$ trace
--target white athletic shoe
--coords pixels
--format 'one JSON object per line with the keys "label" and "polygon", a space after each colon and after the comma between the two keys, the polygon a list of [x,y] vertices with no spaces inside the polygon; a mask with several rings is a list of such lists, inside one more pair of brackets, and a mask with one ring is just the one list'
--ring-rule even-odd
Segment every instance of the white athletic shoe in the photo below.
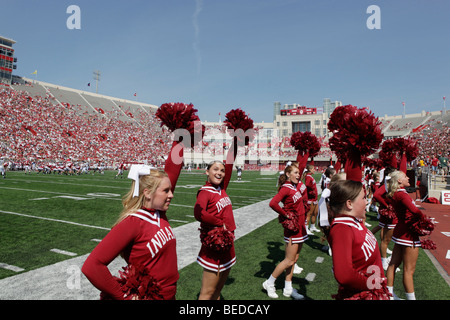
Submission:
{"label": "white athletic shoe", "polygon": [[393,296],[389,299],[392,300],[405,300],[400,298],[394,293],[392,293]]}
{"label": "white athletic shoe", "polygon": [[270,285],[267,280],[262,284],[262,285],[265,290],[267,291],[267,295],[271,298],[275,299],[279,297],[278,296],[276,293],[276,290],[274,285]]}
{"label": "white athletic shoe", "polygon": [[390,256],[389,258],[387,258],[383,260],[382,261],[383,269],[386,271],[389,265],[390,260]]}
{"label": "white athletic shoe", "polygon": [[288,289],[284,288],[283,291],[283,295],[286,297],[291,297],[296,300],[301,300],[305,298],[303,295],[299,294],[297,290],[293,288]]}
{"label": "white athletic shoe", "polygon": [[307,226],[306,228],[307,233],[308,235],[312,235],[315,234],[311,231],[310,230]]}
{"label": "white athletic shoe", "polygon": [[300,267],[296,264],[294,264],[294,269],[293,273],[296,274],[300,274],[303,270],[304,269]]}
{"label": "white athletic shoe", "polygon": [[320,230],[315,227],[317,226],[313,225],[310,227],[310,231],[315,232],[320,232]]}

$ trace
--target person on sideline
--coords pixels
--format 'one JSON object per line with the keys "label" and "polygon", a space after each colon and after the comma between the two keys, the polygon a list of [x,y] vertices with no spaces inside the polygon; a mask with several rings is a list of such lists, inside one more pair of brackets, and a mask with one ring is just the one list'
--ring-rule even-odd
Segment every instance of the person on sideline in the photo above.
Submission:
{"label": "person on sideline", "polygon": [[387,289],[377,242],[375,237],[364,225],[366,201],[365,192],[361,182],[350,180],[340,180],[332,183],[330,187],[329,206],[329,217],[332,221],[328,240],[332,250],[333,270],[335,278],[339,285],[338,293],[332,297],[336,299],[389,300],[390,296]]}
{"label": "person on sideline", "polygon": [[[219,300],[221,291],[224,286],[230,272],[232,266],[236,263],[236,259],[234,245],[234,231],[236,228],[231,201],[226,192],[232,173],[233,165],[237,152],[237,143],[233,142],[227,155],[227,159],[226,164],[220,161],[213,161],[209,163],[206,170],[207,178],[207,183],[197,192],[197,199],[194,210],[194,216],[200,223],[202,245],[196,261],[203,267],[202,281],[199,300]],[[210,239],[214,239],[221,243],[227,242],[226,245],[217,248],[213,243],[206,241],[208,234]]]}
{"label": "person on sideline", "polygon": [[[320,228],[324,235],[321,241],[326,241],[329,235],[330,225],[331,221],[329,220],[328,205],[328,201],[330,194],[330,189],[331,185],[337,181],[346,180],[346,173],[334,173],[329,181],[325,185],[327,186],[323,190],[320,199],[318,203],[318,217],[319,221],[318,224]],[[327,251],[330,256],[332,256],[331,247],[327,245],[322,246],[322,251]]]}
{"label": "person on sideline", "polygon": [[[101,291],[101,299],[133,300],[148,299],[174,300],[179,276],[177,265],[176,240],[166,214],[173,196],[174,189],[182,167],[182,160],[177,166],[172,159],[178,155],[182,157],[183,149],[176,155],[172,152],[179,142],[174,142],[165,166],[165,171],[160,171],[145,165],[132,165],[127,178],[134,180],[130,190],[123,200],[123,209],[118,220],[111,230],[86,259],[82,271],[92,284]],[[120,254],[128,264],[120,279],[112,276],[107,266]],[[131,282],[137,283],[137,287],[132,288],[128,287]],[[140,293],[144,287],[146,292]]]}
{"label": "person on sideline", "polygon": [[[294,270],[294,266],[298,259],[303,242],[308,239],[305,223],[304,198],[301,192],[298,188],[298,184],[301,183],[300,179],[300,175],[298,167],[293,165],[285,167],[285,174],[280,177],[279,185],[280,185],[278,192],[269,203],[270,207],[279,214],[279,220],[282,224],[284,229],[285,253],[285,258],[277,265],[269,278],[263,283],[263,287],[270,298],[278,298],[275,287],[275,280],[285,271],[285,285],[283,291],[283,295],[287,297],[291,297],[297,300],[304,299],[304,296],[300,294],[292,286],[292,279]],[[278,204],[283,202],[283,208]],[[306,190],[306,185],[302,187]]]}
{"label": "person on sideline", "polygon": [[381,182],[380,186],[374,193],[373,197],[375,201],[379,203],[379,225],[372,229],[372,232],[375,233],[379,230],[381,230],[380,236],[381,240],[380,247],[381,253],[381,257],[384,270],[386,270],[389,264],[390,258],[386,256],[389,252],[388,246],[391,241],[393,232],[398,220],[389,199],[387,199],[387,192],[386,185],[389,178],[389,174],[395,170],[391,167],[387,167],[384,171],[383,181]]}
{"label": "person on sideline", "polygon": [[393,295],[395,299],[399,299],[393,292],[393,288],[396,268],[403,262],[403,282],[407,300],[415,300],[414,286],[413,277],[421,243],[419,236],[411,231],[406,221],[408,217],[412,215],[422,219],[424,216],[420,209],[415,204],[404,188],[410,187],[409,178],[403,171],[396,170],[389,174],[390,178],[387,183],[388,187],[388,191],[387,196],[392,204],[398,220],[393,232],[392,239],[395,244],[389,265],[387,269],[387,278],[388,288]]}
{"label": "person on sideline", "polygon": [[313,234],[313,232],[319,232],[320,230],[316,228],[315,224],[318,211],[318,192],[316,182],[313,176],[315,172],[314,164],[307,164],[306,167],[306,172],[304,172],[301,179],[307,187],[308,202],[309,209],[306,215],[306,228],[308,234]]}

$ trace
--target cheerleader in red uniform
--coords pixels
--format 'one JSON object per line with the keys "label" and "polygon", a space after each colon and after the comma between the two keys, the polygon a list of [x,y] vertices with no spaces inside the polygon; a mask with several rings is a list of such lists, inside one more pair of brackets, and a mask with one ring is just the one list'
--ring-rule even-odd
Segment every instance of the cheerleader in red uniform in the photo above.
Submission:
{"label": "cheerleader in red uniform", "polygon": [[[276,267],[269,278],[263,283],[263,287],[270,298],[278,298],[275,287],[275,280],[284,272],[286,272],[285,284],[283,295],[287,297],[292,297],[297,300],[305,298],[292,287],[292,281],[294,265],[298,259],[303,242],[308,239],[305,223],[304,199],[300,190],[306,188],[299,179],[300,175],[298,167],[292,165],[286,167],[284,175],[280,176],[279,186],[279,191],[268,205],[279,214],[279,220],[282,224],[284,229],[284,240],[286,244],[285,257]],[[283,208],[279,206],[280,201],[284,204]],[[299,188],[298,184],[302,184]]]}
{"label": "cheerleader in red uniform", "polygon": [[231,201],[226,192],[232,173],[233,165],[237,155],[238,145],[247,145],[254,138],[253,121],[240,108],[229,111],[226,115],[224,123],[228,129],[233,141],[227,155],[225,164],[219,161],[214,161],[208,165],[206,172],[208,179],[206,184],[199,190],[194,210],[194,216],[201,223],[200,234],[202,246],[198,255],[197,261],[203,268],[202,282],[199,300],[218,300],[222,289],[228,277],[231,267],[235,264],[236,260],[234,245],[234,230],[236,229]]}
{"label": "cheerleader in red uniform", "polygon": [[[177,281],[179,277],[177,265],[176,240],[166,214],[173,196],[174,189],[182,166],[182,161],[177,161],[178,165],[174,164],[173,157],[177,156],[176,152],[172,152],[179,143],[174,142],[165,166],[165,171],[160,171],[145,165],[133,165],[130,169],[128,177],[134,180],[130,191],[123,199],[123,210],[117,222],[111,230],[86,259],[82,271],[93,285],[100,290],[102,299],[159,299],[170,300],[175,299]],[[112,276],[107,266],[112,261],[120,254],[126,260],[127,266],[121,274],[120,278]],[[184,152],[178,147],[179,157]],[[135,282],[135,286],[129,284]]]}
{"label": "cheerleader in red uniform", "polygon": [[367,202],[361,182],[350,180],[342,180],[334,182],[330,187],[329,205],[332,222],[328,239],[332,249],[333,270],[335,278],[340,285],[337,295],[332,296],[336,299],[388,300],[390,296],[387,290],[376,237],[364,226],[365,210]]}
{"label": "cheerleader in red uniform", "polygon": [[200,226],[202,245],[196,261],[203,267],[202,283],[198,300],[216,300],[220,299],[220,293],[227,279],[232,266],[236,263],[236,259],[234,245],[234,231],[236,228],[231,201],[226,192],[231,176],[233,168],[233,164],[237,150],[237,145],[233,143],[227,156],[227,165],[220,161],[213,161],[206,168],[207,182],[197,193],[197,199],[194,210],[194,216],[201,224]]}
{"label": "cheerleader in red uniform", "polygon": [[[316,182],[313,176],[315,169],[313,165],[309,164],[305,166],[307,171],[303,175],[301,180],[303,180],[305,185],[306,184],[308,201],[307,202],[309,209],[306,215],[306,222],[307,230],[308,234],[313,234],[312,232],[321,231],[315,227],[316,218],[318,211],[318,194]],[[311,226],[309,227],[310,222]]]}
{"label": "cheerleader in red uniform", "polygon": [[[413,277],[421,243],[419,236],[425,234],[419,234],[413,227],[410,222],[421,221],[427,222],[427,218],[415,204],[412,199],[405,190],[406,187],[410,186],[408,177],[404,172],[396,170],[388,175],[391,177],[388,181],[388,197],[391,201],[397,216],[398,222],[393,232],[392,239],[395,244],[389,266],[387,270],[388,286],[389,290],[393,293],[393,288],[396,268],[403,262],[403,282],[406,293],[407,300],[415,300],[414,286]],[[428,221],[429,234],[433,227]]]}
{"label": "cheerleader in red uniform", "polygon": [[381,229],[380,237],[381,237],[380,247],[381,253],[381,258],[384,270],[387,270],[389,263],[389,259],[387,256],[388,246],[392,238],[393,232],[398,220],[396,215],[390,203],[390,199],[387,198],[386,184],[385,181],[389,181],[385,178],[395,169],[389,167],[384,170],[384,178],[379,188],[376,189],[373,196],[374,200],[379,203],[379,225],[372,230],[373,233]]}

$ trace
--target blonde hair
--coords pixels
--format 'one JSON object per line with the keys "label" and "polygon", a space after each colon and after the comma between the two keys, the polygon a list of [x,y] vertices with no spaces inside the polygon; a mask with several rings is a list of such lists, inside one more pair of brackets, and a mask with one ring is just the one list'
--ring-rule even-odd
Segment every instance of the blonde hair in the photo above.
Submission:
{"label": "blonde hair", "polygon": [[379,183],[378,179],[379,181],[380,173],[378,172],[376,172],[373,174],[374,182],[377,182],[378,181]]}
{"label": "blonde hair", "polygon": [[388,175],[390,178],[391,179],[387,180],[387,196],[392,198],[392,197],[397,190],[399,189],[399,185],[398,181],[404,174],[404,172],[397,170],[395,170]]}
{"label": "blonde hair", "polygon": [[331,185],[336,182],[342,180],[346,180],[346,174],[345,172],[343,173],[337,173],[332,176],[330,180],[330,182],[328,188],[329,189],[330,189]]}
{"label": "blonde hair", "polygon": [[164,177],[168,177],[167,173],[163,171],[157,170],[151,170],[149,175],[144,175],[140,176],[139,181],[139,194],[137,197],[133,197],[135,181],[133,181],[131,187],[129,191],[122,199],[123,209],[119,216],[119,217],[114,226],[118,224],[130,214],[134,213],[138,210],[142,208],[145,200],[144,189],[148,189],[152,195],[156,191]]}

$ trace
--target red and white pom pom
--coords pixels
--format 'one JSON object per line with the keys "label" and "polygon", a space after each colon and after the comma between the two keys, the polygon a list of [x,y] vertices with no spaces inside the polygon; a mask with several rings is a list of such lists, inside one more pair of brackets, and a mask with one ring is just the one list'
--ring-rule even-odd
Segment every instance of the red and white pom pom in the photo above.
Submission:
{"label": "red and white pom pom", "polygon": [[300,229],[299,221],[298,216],[295,212],[288,212],[287,216],[279,215],[278,218],[279,221],[283,227],[285,229],[293,233],[297,233]]}
{"label": "red and white pom pom", "polygon": [[436,250],[437,247],[435,242],[428,238],[429,239],[421,239],[421,245],[422,249],[429,250]]}
{"label": "red and white pom pom", "polygon": [[209,230],[201,229],[200,227],[200,237],[202,244],[211,249],[217,252],[224,252],[230,250],[233,245],[234,241],[234,234],[230,231],[222,227],[217,227]]}
{"label": "red and white pom pom", "polygon": [[433,220],[429,218],[425,215],[424,214],[420,216],[421,215],[411,213],[408,210],[405,216],[405,222],[408,227],[409,227],[410,231],[418,236],[423,236],[430,235],[433,230],[434,230],[435,226]]}
{"label": "red and white pom pom", "polygon": [[380,215],[391,221],[396,217],[396,214],[392,206],[392,205],[389,204],[387,208],[383,209],[382,209],[379,211]]}
{"label": "red and white pom pom", "polygon": [[330,149],[335,152],[336,156],[340,159],[346,159],[346,165],[347,179],[350,180],[360,181],[362,176],[361,161],[362,157],[368,156],[377,150],[384,136],[381,130],[381,122],[377,119],[372,112],[368,111],[364,108],[361,109],[351,105],[336,107],[330,117],[328,128],[334,135],[329,139]]}
{"label": "red and white pom pom", "polygon": [[379,153],[379,157],[385,167],[391,167],[395,169],[397,169],[399,164],[400,159],[398,157],[397,159],[396,144],[394,140],[395,139],[388,139],[383,142],[381,146],[381,149]]}
{"label": "red and white pom pom", "polygon": [[184,129],[188,130],[191,136],[191,141],[190,145],[193,146],[202,140],[205,130],[205,126],[201,124],[200,120],[197,114],[196,114],[198,110],[194,108],[193,104],[175,103],[165,103],[160,106],[155,115],[155,116],[161,120],[161,128],[164,124],[172,133],[178,129]]}
{"label": "red and white pom pom", "polygon": [[[160,294],[161,288],[158,284],[155,278],[148,274],[144,266],[137,267],[133,265],[129,265],[123,268],[122,267],[123,271],[119,271],[119,277],[114,277],[121,287],[122,292],[123,291],[125,299],[150,300],[163,300],[163,296]],[[101,300],[109,300],[112,298],[103,292],[99,295]]]}
{"label": "red and white pom pom", "polygon": [[[336,108],[330,116],[328,127],[333,134],[334,145],[339,144],[343,147],[349,148],[347,152],[352,152],[352,150],[358,150],[361,156],[368,156],[377,150],[384,136],[381,130],[381,123],[377,117],[375,117],[373,113],[363,108],[358,108],[352,105],[342,106]],[[331,146],[331,138],[330,140],[330,148]]]}
{"label": "red and white pom pom", "polygon": [[253,120],[242,110],[240,108],[234,109],[228,112],[225,117],[224,123],[227,127],[233,134],[233,136],[237,137],[238,141],[242,142],[246,145],[248,145],[250,141],[254,139],[255,134]]}
{"label": "red and white pom pom", "polygon": [[297,150],[304,154],[308,152],[310,157],[315,157],[319,153],[321,146],[319,139],[315,135],[308,131],[304,132],[296,132],[292,134],[290,141],[291,145]]}

